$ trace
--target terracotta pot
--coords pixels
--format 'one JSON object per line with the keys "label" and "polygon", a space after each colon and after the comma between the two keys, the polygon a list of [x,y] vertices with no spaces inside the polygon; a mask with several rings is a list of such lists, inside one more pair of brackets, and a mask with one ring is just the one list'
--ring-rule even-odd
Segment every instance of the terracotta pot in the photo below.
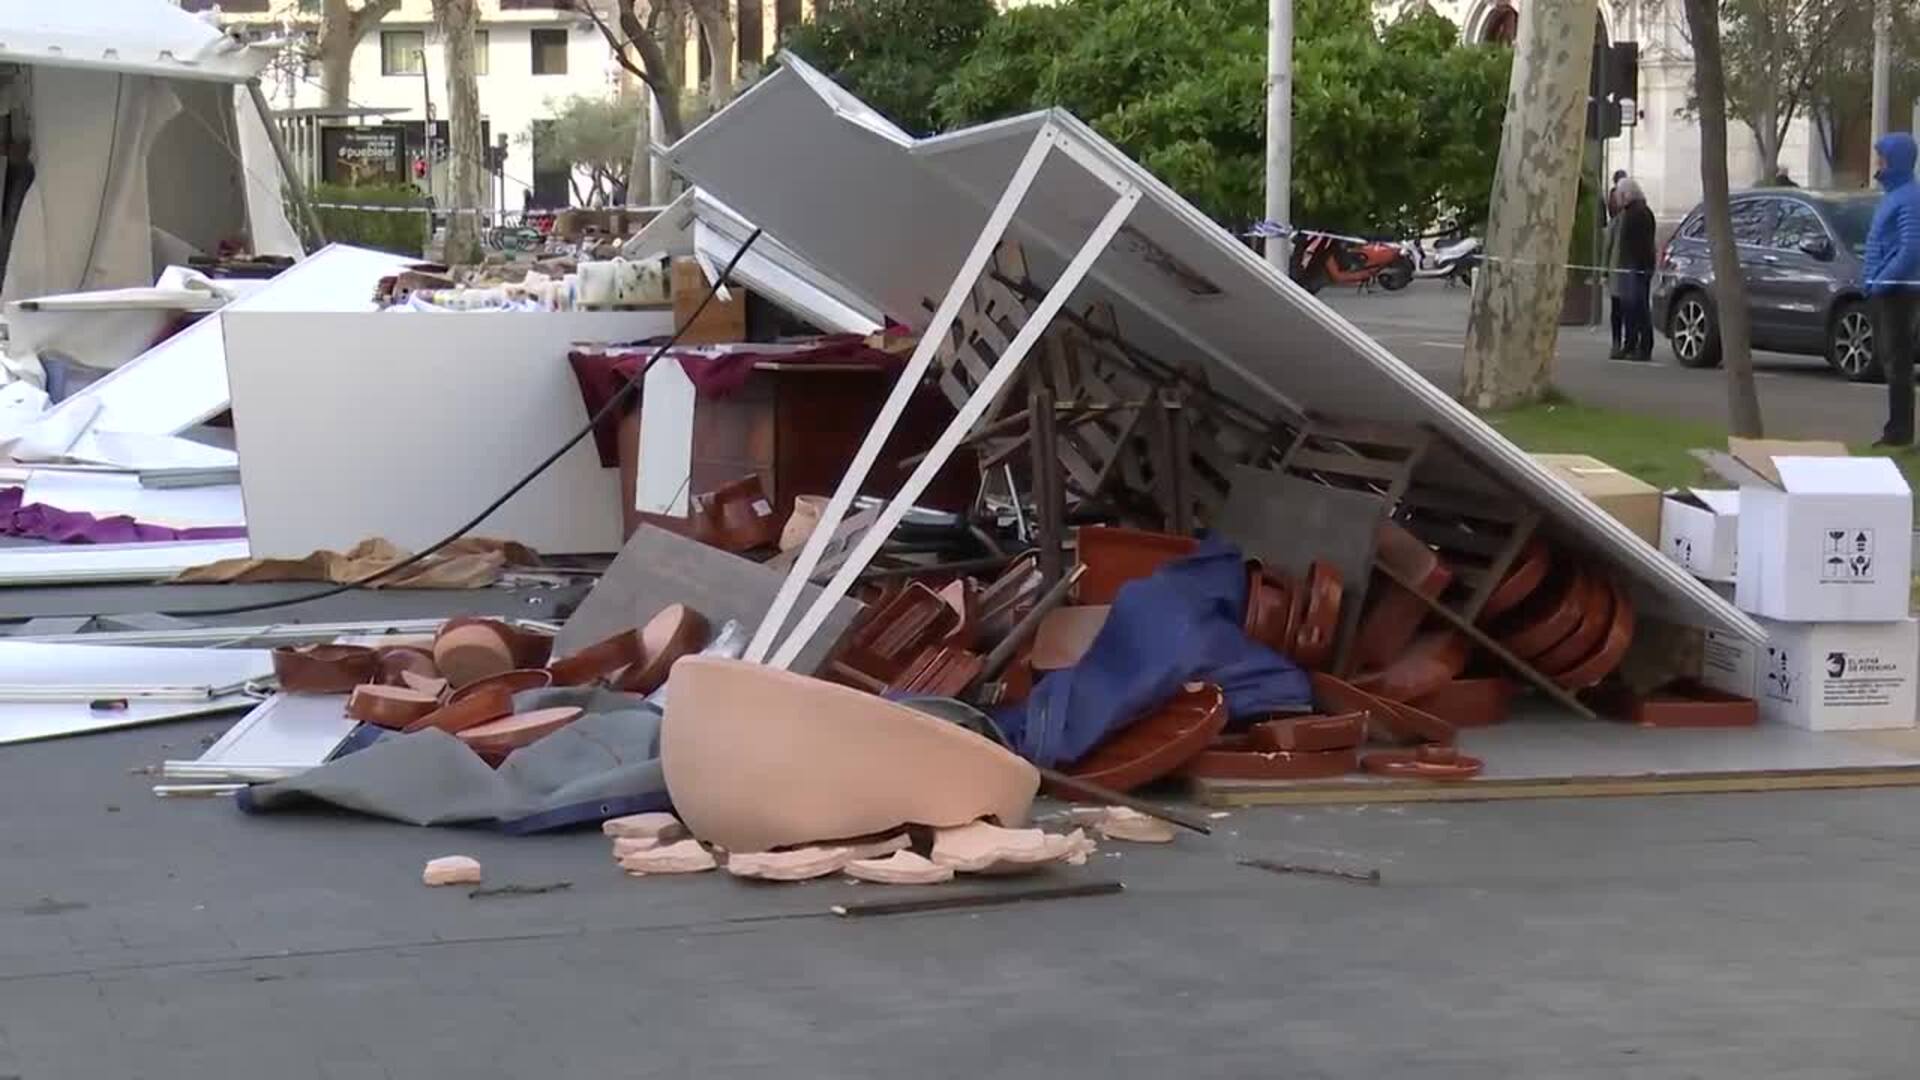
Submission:
{"label": "terracotta pot", "polygon": [[1331,658],[1340,621],[1343,588],[1339,571],[1330,564],[1316,560],[1311,566],[1303,591],[1306,599],[1299,623],[1292,631],[1290,654],[1297,663],[1309,670],[1321,670]]}
{"label": "terracotta pot", "polygon": [[439,672],[429,650],[410,646],[379,648],[377,652],[381,682],[396,686],[407,686],[403,676],[409,674],[427,678],[439,678]]}
{"label": "terracotta pot", "polygon": [[1224,728],[1228,715],[1223,695],[1218,686],[1191,684],[1162,708],[1139,719],[1097,744],[1089,754],[1062,771],[1072,777],[1124,793],[1170,774],[1207,747]]}
{"label": "terracotta pot", "polygon": [[710,637],[710,627],[706,617],[682,604],[673,604],[663,609],[650,619],[640,633],[641,659],[629,666],[615,685],[624,691],[649,695],[665,684],[673,664],[682,658],[704,648]]}
{"label": "terracotta pot", "polygon": [[568,657],[553,662],[549,667],[553,686],[581,686],[606,678],[642,659],[643,649],[639,631],[627,630],[615,634]]}
{"label": "terracotta pot", "polygon": [[853,630],[836,659],[882,686],[900,677],[920,654],[958,629],[960,616],[940,595],[920,582],[909,582],[872,610],[872,614]]}
{"label": "terracotta pot", "polygon": [[528,690],[543,689],[552,685],[553,677],[547,669],[515,669],[477,681],[451,693],[448,698],[448,704],[455,704],[480,694],[490,693],[495,690],[503,690],[510,695]]}
{"label": "terracotta pot", "polygon": [[766,495],[763,481],[757,472],[731,482],[693,499],[689,524],[690,534],[699,541],[732,552],[739,553],[775,544],[779,537],[778,520]]}
{"label": "terracotta pot", "polygon": [[696,836],[730,850],[750,851],[895,830],[908,823],[951,828],[988,816],[1011,828],[1024,825],[1040,779],[1034,767],[993,742],[960,727],[875,696],[756,663],[692,655],[676,665],[661,734],[662,763],[673,807]]}
{"label": "terracotta pot", "polygon": [[1353,680],[1352,685],[1371,694],[1397,702],[1410,702],[1434,692],[1459,675],[1465,668],[1471,652],[1470,644],[1464,636],[1451,630],[1435,630],[1422,634],[1399,659],[1382,671],[1367,674]]}
{"label": "terracotta pot", "polygon": [[511,647],[497,625],[487,621],[473,621],[442,628],[435,640],[433,654],[436,667],[455,690],[485,678],[515,669],[516,665]]}
{"label": "terracotta pot", "polygon": [[1075,603],[1082,605],[1112,604],[1123,584],[1150,576],[1162,566],[1192,553],[1198,546],[1197,540],[1176,535],[1105,526],[1081,526],[1076,530],[1078,559],[1087,569],[1075,587]]}
{"label": "terracotta pot", "polygon": [[1534,667],[1551,677],[1560,675],[1585,660],[1604,639],[1611,624],[1614,612],[1613,594],[1605,578],[1599,574],[1589,573],[1583,576],[1583,591],[1580,622],[1568,636],[1535,659]]}
{"label": "terracotta pot", "polygon": [[379,659],[375,650],[358,646],[315,645],[299,648],[275,648],[272,653],[274,672],[281,688],[287,692],[324,694],[350,693],[358,685],[377,681],[379,677]]}
{"label": "terracotta pot", "polygon": [[1351,658],[1358,670],[1376,670],[1386,667],[1410,645],[1429,613],[1421,598],[1437,599],[1453,580],[1453,572],[1431,548],[1403,527],[1389,523],[1378,529],[1376,558],[1405,579],[1419,584],[1416,595],[1381,575],[1375,575],[1370,602],[1359,623]]}
{"label": "terracotta pot", "polygon": [[795,498],[794,506],[780,534],[778,545],[781,552],[786,552],[805,546],[830,501],[827,496],[813,495],[802,495]]}
{"label": "terracotta pot", "polygon": [[1290,583],[1263,570],[1258,563],[1249,563],[1247,608],[1243,623],[1243,630],[1249,638],[1283,654],[1287,651],[1290,641],[1288,634],[1294,591]]}
{"label": "terracotta pot", "polygon": [[1506,575],[1490,594],[1480,613],[1479,620],[1484,623],[1496,619],[1520,605],[1545,581],[1552,563],[1551,552],[1547,544],[1536,538],[1526,546]]}
{"label": "terracotta pot", "polygon": [[1255,751],[1205,750],[1180,768],[1179,775],[1199,779],[1292,780],[1329,778],[1356,771],[1360,765],[1357,749],[1349,748],[1323,751]]}
{"label": "terracotta pot", "polygon": [[554,640],[552,635],[516,627],[502,620],[469,616],[450,619],[442,625],[441,632],[469,625],[483,625],[491,628],[508,647],[516,668],[528,669],[544,667],[550,661]]}
{"label": "terracotta pot", "polygon": [[433,728],[453,734],[505,717],[512,712],[512,695],[504,686],[494,685],[477,691],[439,708],[407,726],[404,731],[411,732]]}
{"label": "terracotta pot", "polygon": [[1554,677],[1554,681],[1564,688],[1575,692],[1593,687],[1619,667],[1632,643],[1635,624],[1635,613],[1628,595],[1617,583],[1609,582],[1608,587],[1612,592],[1614,609],[1612,621],[1607,628],[1606,636],[1593,654],[1574,667]]}
{"label": "terracotta pot", "polygon": [[1031,663],[1034,671],[1047,672],[1073,667],[1084,656],[1104,625],[1111,611],[1110,605],[1058,607],[1042,617],[1032,640]]}
{"label": "terracotta pot", "polygon": [[516,714],[465,729],[456,735],[478,754],[495,764],[513,751],[526,746],[568,725],[582,715],[582,710],[576,707],[554,707]]}
{"label": "terracotta pot", "polygon": [[1641,727],[1682,728],[1752,727],[1758,723],[1758,706],[1754,699],[1725,693],[1692,681],[1683,681],[1646,695],[1629,697],[1620,711],[1626,720]]}
{"label": "terracotta pot", "polygon": [[1587,593],[1584,570],[1563,566],[1557,570],[1555,576],[1516,611],[1501,621],[1494,634],[1508,650],[1521,660],[1534,661],[1558,644],[1576,629],[1584,613],[1584,603]]}
{"label": "terracotta pot", "polygon": [[1365,741],[1369,714],[1363,711],[1330,716],[1310,716],[1274,719],[1255,723],[1247,730],[1249,749],[1265,751],[1288,751],[1323,752],[1357,747]]}
{"label": "terracotta pot", "polygon": [[439,702],[432,696],[418,691],[387,685],[367,684],[354,688],[347,704],[346,713],[349,718],[391,730],[401,731],[436,710]]}
{"label": "terracotta pot", "polygon": [[1505,722],[1510,715],[1512,701],[1517,689],[1512,681],[1499,676],[1452,679],[1432,693],[1412,701],[1411,705],[1434,715],[1457,728],[1485,727]]}

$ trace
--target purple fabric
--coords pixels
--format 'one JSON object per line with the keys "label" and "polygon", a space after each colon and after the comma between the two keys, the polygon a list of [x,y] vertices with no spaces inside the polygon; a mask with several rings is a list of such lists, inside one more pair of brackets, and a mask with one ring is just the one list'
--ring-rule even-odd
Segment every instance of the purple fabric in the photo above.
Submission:
{"label": "purple fabric", "polygon": [[82,512],[71,512],[40,504],[22,505],[24,489],[17,487],[0,488],[0,534],[67,544],[113,544],[186,540],[238,539],[246,536],[244,525],[179,529],[136,522],[132,517],[123,515],[101,518]]}

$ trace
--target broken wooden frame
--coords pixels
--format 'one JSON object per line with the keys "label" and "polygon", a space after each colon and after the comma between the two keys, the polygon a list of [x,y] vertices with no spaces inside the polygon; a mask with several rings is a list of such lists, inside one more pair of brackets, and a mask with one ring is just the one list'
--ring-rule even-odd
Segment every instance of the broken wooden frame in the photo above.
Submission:
{"label": "broken wooden frame", "polygon": [[[881,411],[750,644],[746,658],[784,668],[791,664],[924,490],[1008,384],[1045,329],[1113,239],[1140,198],[1140,190],[1058,128],[1047,124],[1038,131]],[[1100,180],[1115,194],[1112,205],[925,457],[861,539],[813,605],[769,660],[769,653],[794,604],[914,392],[1042,167],[1056,148]]]}

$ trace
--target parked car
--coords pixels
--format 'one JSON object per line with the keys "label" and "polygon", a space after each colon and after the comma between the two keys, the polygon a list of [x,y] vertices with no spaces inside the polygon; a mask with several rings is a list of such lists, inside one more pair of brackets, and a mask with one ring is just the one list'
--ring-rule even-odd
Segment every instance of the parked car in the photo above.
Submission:
{"label": "parked car", "polygon": [[[1884,378],[1872,349],[1872,323],[1861,286],[1862,254],[1878,195],[1871,193],[1824,193],[1790,189],[1768,189],[1736,193],[1731,200],[1733,228],[1748,292],[1752,343],[1755,349],[1823,357],[1835,371],[1856,382],[1873,382]],[[1710,293],[1713,274],[1703,211],[1697,206],[1679,226],[1663,252],[1652,295],[1655,324],[1668,336],[1676,360],[1685,367],[1710,368],[1721,363],[1719,322]]]}

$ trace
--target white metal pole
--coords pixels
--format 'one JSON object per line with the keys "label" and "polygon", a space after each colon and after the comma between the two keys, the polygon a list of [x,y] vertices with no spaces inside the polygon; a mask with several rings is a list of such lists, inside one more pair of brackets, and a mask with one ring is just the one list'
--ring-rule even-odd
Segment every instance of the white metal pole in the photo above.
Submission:
{"label": "white metal pole", "polygon": [[[1268,221],[1290,226],[1291,99],[1293,36],[1292,0],[1270,0],[1269,22],[1267,98],[1265,213]],[[1270,237],[1265,240],[1266,257],[1271,264],[1284,270],[1288,262],[1291,246],[1290,237]]]}
{"label": "white metal pole", "polygon": [[1873,31],[1872,107],[1872,137],[1876,141],[1890,130],[1890,64],[1891,0],[1875,0]]}

